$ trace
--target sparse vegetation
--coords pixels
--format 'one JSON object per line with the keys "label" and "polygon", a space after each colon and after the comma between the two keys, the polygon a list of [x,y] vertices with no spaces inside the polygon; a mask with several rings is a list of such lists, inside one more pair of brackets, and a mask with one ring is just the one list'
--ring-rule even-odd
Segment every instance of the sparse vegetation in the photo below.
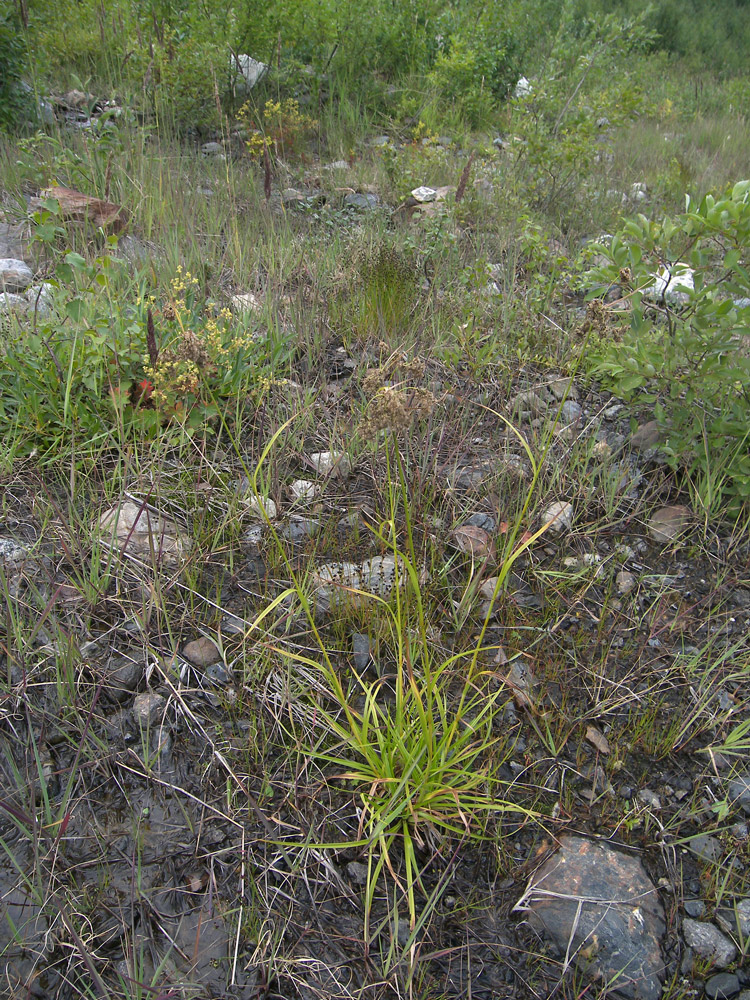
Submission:
{"label": "sparse vegetation", "polygon": [[[610,996],[613,988],[557,954],[512,909],[549,845],[572,829],[639,851],[668,913],[663,998],[687,998],[717,969],[703,957],[683,962],[678,931],[686,898],[715,922],[749,896],[746,806],[750,649],[748,266],[747,94],[744,60],[706,69],[727,35],[705,29],[708,7],[742,40],[737,2],[700,5],[694,24],[669,33],[670,3],[522,0],[501,4],[295,2],[245,5],[20,0],[0,24],[0,129],[1,257],[23,257],[34,275],[29,292],[11,268],[0,315],[0,991],[14,998],[391,997]],[[116,224],[66,204],[66,188],[124,208]],[[239,86],[229,57],[248,52],[269,67],[252,87]],[[735,932],[730,970],[745,976],[746,936]],[[56,111],[55,124],[39,122],[42,94]]]}

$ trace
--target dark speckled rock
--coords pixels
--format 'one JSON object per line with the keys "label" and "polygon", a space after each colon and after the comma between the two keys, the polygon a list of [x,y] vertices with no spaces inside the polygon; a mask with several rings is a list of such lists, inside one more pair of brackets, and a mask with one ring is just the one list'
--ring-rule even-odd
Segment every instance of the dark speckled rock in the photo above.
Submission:
{"label": "dark speckled rock", "polygon": [[562,955],[573,961],[594,980],[616,987],[618,994],[633,1000],[658,1000],[662,992],[664,966],[660,943],[665,931],[664,912],[655,888],[638,858],[612,848],[608,844],[575,836],[563,836],[560,842],[560,849],[536,871],[516,909],[528,910],[530,923],[549,937]]}

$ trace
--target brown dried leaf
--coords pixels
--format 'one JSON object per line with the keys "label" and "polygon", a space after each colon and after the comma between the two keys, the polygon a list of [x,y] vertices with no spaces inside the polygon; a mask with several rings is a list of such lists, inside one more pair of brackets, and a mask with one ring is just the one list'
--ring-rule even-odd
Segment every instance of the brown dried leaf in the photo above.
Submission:
{"label": "brown dried leaf", "polygon": [[610,748],[606,738],[594,725],[588,725],[585,736],[588,741],[602,754],[607,755],[610,753]]}
{"label": "brown dried leaf", "polygon": [[453,539],[457,548],[462,552],[476,556],[487,558],[494,556],[495,552],[494,542],[486,531],[478,526],[470,525],[465,525],[457,528],[453,531]]}

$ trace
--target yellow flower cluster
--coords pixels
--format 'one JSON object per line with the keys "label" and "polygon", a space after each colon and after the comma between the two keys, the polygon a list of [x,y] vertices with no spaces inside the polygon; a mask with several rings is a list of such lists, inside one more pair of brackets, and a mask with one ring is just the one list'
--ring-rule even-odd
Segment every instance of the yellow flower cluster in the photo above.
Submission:
{"label": "yellow flower cluster", "polygon": [[199,396],[202,382],[208,376],[215,376],[219,370],[219,364],[252,345],[252,331],[233,334],[230,328],[232,313],[224,307],[217,315],[197,316],[186,302],[186,295],[198,285],[198,279],[179,265],[171,282],[171,297],[162,310],[162,318],[177,325],[179,336],[160,351],[154,363],[149,357],[144,358],[144,371],[152,387],[151,398],[157,406],[168,408],[175,405],[186,396]]}
{"label": "yellow flower cluster", "polygon": [[[267,100],[262,115],[262,125],[260,129],[254,129],[246,141],[246,146],[251,157],[258,159],[262,157],[265,149],[276,149],[281,146],[287,156],[305,136],[318,128],[318,122],[300,111],[298,102],[291,97],[282,102]],[[238,111],[238,118],[247,126],[251,125],[252,111],[248,102]]]}

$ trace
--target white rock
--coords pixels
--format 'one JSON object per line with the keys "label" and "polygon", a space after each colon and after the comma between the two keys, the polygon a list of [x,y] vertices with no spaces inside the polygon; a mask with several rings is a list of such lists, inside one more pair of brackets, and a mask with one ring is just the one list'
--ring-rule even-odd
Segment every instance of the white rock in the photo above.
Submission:
{"label": "white rock", "polygon": [[397,582],[396,559],[392,556],[378,556],[364,562],[360,569],[360,576],[362,583],[362,587],[370,592],[385,596],[391,593]]}
{"label": "white rock", "polygon": [[518,81],[514,89],[513,97],[518,98],[523,98],[529,96],[532,92],[532,86],[528,79],[523,75]]}
{"label": "white rock", "polygon": [[235,86],[235,91],[240,93],[244,90],[249,91],[261,80],[268,70],[268,66],[245,53],[241,53],[236,56],[232,56],[232,68],[239,74],[240,80]]}
{"label": "white rock", "polygon": [[312,464],[317,474],[323,476],[331,475],[340,478],[344,478],[349,474],[351,466],[350,460],[345,454],[337,452],[328,451],[326,452],[312,453],[309,457]]}
{"label": "white rock", "polygon": [[24,291],[31,283],[33,279],[33,274],[30,268],[24,261],[12,258],[0,258],[0,290],[8,292],[15,292]]}
{"label": "white rock", "polygon": [[46,317],[51,312],[53,296],[55,291],[55,286],[49,282],[45,282],[40,285],[35,285],[26,289],[25,298],[29,305],[29,311],[33,312],[35,308],[39,317]]}
{"label": "white rock", "polygon": [[125,501],[121,505],[111,508],[100,517],[99,524],[103,542],[147,564],[157,563],[167,568],[175,568],[188,556],[192,543],[173,522],[142,506],[130,501]]}
{"label": "white rock", "polygon": [[620,570],[617,574],[615,580],[618,591],[621,595],[626,595],[632,591],[636,585],[636,578],[633,573],[625,570]]}
{"label": "white rock", "polygon": [[637,202],[642,202],[646,200],[648,196],[647,187],[645,183],[641,182],[636,182],[631,185],[629,195],[630,200]]}
{"label": "white rock", "polygon": [[23,575],[24,564],[27,560],[31,563],[30,553],[27,547],[10,538],[0,536],[0,567],[10,596],[15,598],[18,594]]}
{"label": "white rock", "polygon": [[548,506],[542,515],[541,519],[543,525],[549,525],[549,531],[553,533],[560,533],[571,529],[574,515],[574,510],[571,503],[563,501],[556,501]]}
{"label": "white rock", "polygon": [[322,167],[322,169],[327,171],[348,170],[349,168],[349,162],[342,160],[338,160],[327,164]]}
{"label": "white rock", "polygon": [[277,506],[274,501],[270,498],[257,497],[252,495],[246,498],[246,502],[250,511],[261,516],[267,516],[269,520],[274,520],[277,516]]}
{"label": "white rock", "polygon": [[652,274],[653,282],[643,290],[644,297],[654,301],[662,301],[682,303],[688,301],[690,293],[694,292],[694,272],[688,265],[678,262],[667,267],[663,265],[656,274]]}
{"label": "white rock", "polygon": [[437,190],[425,186],[421,186],[411,191],[411,196],[419,203],[428,203],[434,201],[437,197]]}
{"label": "white rock", "polygon": [[234,294],[230,298],[231,307],[234,311],[240,313],[245,313],[250,312],[259,313],[262,309],[262,303],[255,294],[251,292]]}
{"label": "white rock", "polygon": [[359,564],[349,562],[331,563],[322,566],[315,572],[313,579],[316,585],[315,598],[318,609],[326,612],[332,605],[343,600],[360,605],[364,599],[362,593],[388,597],[396,585],[403,583],[403,573],[399,579],[394,556],[378,556]]}
{"label": "white rock", "polygon": [[9,292],[0,292],[0,315],[7,315],[11,313],[22,314],[28,312],[29,308],[29,303],[26,298],[22,295]]}
{"label": "white rock", "polygon": [[306,500],[313,499],[319,491],[318,485],[310,480],[300,479],[293,482],[289,488],[289,493],[293,500]]}

